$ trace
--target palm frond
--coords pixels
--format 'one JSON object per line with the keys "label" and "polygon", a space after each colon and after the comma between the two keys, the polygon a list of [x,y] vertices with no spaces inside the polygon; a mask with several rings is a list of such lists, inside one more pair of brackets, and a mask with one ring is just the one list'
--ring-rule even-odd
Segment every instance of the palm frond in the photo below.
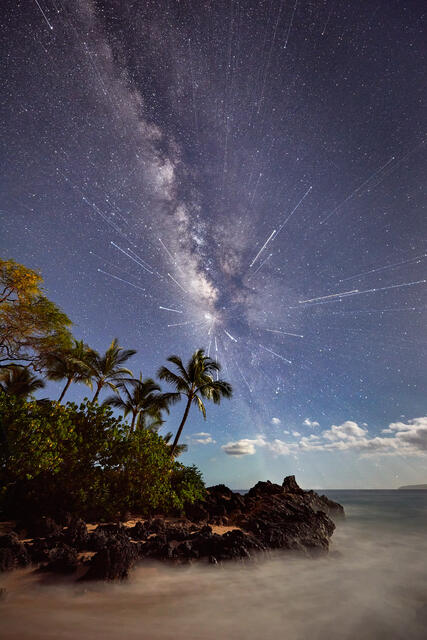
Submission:
{"label": "palm frond", "polygon": [[178,392],[185,392],[189,390],[189,386],[185,379],[179,376],[166,367],[163,366],[159,368],[157,375],[160,379],[165,381],[174,386]]}
{"label": "palm frond", "polygon": [[201,399],[198,395],[195,395],[193,398],[192,402],[196,405],[203,415],[204,419],[206,419],[206,410],[204,405]]}
{"label": "palm frond", "polygon": [[173,355],[169,357],[168,356],[167,360],[175,365],[183,378],[191,385],[191,381],[181,359],[177,355]]}

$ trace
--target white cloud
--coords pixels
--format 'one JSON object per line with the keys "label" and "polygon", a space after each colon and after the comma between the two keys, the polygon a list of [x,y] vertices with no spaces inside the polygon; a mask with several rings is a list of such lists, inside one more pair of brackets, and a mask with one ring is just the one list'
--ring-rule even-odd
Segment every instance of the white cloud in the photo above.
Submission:
{"label": "white cloud", "polygon": [[367,430],[363,428],[358,426],[356,422],[351,421],[347,421],[340,426],[332,425],[330,429],[322,432],[322,436],[326,439],[331,441],[342,440],[350,440],[364,437],[367,433]]}
{"label": "white cloud", "polygon": [[332,425],[330,429],[322,433],[322,441],[312,442],[302,439],[299,444],[304,450],[319,451],[331,451],[335,450],[344,451],[352,450],[366,456],[372,454],[418,456],[427,454],[427,416],[410,420],[406,423],[400,422],[390,424],[388,428],[381,430],[387,437],[381,436],[370,437],[367,429],[361,427],[354,422],[348,421],[338,426]]}
{"label": "white cloud", "polygon": [[234,442],[229,442],[221,447],[226,454],[239,457],[239,456],[252,455],[256,454],[255,440],[246,439],[242,439]]}
{"label": "white cloud", "polygon": [[315,421],[312,421],[308,418],[307,418],[303,421],[303,425],[305,426],[312,427],[312,428],[319,427],[319,422]]}
{"label": "white cloud", "polygon": [[[381,431],[387,436],[370,436],[368,429],[359,425],[353,421],[347,421],[340,425],[333,425],[319,435],[302,436],[298,441],[289,443],[278,439],[268,440],[265,436],[259,435],[252,439],[247,438],[222,445],[223,451],[229,455],[242,456],[255,454],[258,448],[262,448],[276,455],[285,455],[294,454],[298,452],[335,451],[353,451],[364,456],[375,454],[386,455],[419,456],[427,455],[427,416],[409,420],[405,423],[401,422],[391,423],[388,428]],[[293,432],[293,436],[297,437],[298,432]]]}
{"label": "white cloud", "polygon": [[301,433],[297,431],[292,431],[292,435],[295,437],[301,436]]}
{"label": "white cloud", "polygon": [[274,417],[271,419],[271,423],[275,425],[279,425],[281,424],[281,420],[279,418],[275,417]]}
{"label": "white cloud", "polygon": [[187,436],[187,441],[188,439],[191,444],[204,444],[202,445],[211,444],[215,444],[216,442],[212,437],[210,433],[204,432],[199,432],[191,435],[192,436]]}
{"label": "white cloud", "polygon": [[264,448],[276,455],[287,455],[295,451],[296,447],[296,443],[287,443],[279,439],[275,439],[269,442],[263,435],[259,435],[252,439],[243,439],[233,442],[229,442],[221,447],[226,454],[235,456],[254,455],[256,452],[257,448]]}

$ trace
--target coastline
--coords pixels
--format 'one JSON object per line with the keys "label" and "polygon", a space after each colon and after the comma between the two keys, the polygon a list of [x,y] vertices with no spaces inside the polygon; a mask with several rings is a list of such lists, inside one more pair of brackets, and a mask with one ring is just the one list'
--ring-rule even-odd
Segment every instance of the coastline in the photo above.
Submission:
{"label": "coastline", "polygon": [[23,530],[13,522],[3,523],[4,534],[0,536],[0,568],[5,571],[33,566],[36,572],[73,576],[79,580],[123,581],[127,579],[135,566],[141,562],[155,560],[174,565],[185,565],[195,562],[218,564],[228,560],[250,559],[259,553],[275,550],[296,551],[307,556],[327,553],[335,525],[330,516],[343,517],[344,511],[341,505],[312,491],[304,491],[297,485],[294,476],[287,476],[282,485],[260,481],[244,495],[232,491],[223,485],[208,488],[206,499],[186,506],[184,517],[171,518],[159,516],[146,519],[133,518],[122,522],[88,524],[78,517],[69,516],[67,523],[58,523],[47,517],[37,519]]}

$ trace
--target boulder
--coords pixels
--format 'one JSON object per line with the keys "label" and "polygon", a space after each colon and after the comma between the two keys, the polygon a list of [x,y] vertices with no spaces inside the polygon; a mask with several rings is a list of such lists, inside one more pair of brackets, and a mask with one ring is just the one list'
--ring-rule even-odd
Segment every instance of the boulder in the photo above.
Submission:
{"label": "boulder", "polygon": [[304,490],[300,488],[296,481],[295,477],[294,475],[290,475],[285,477],[283,482],[282,485],[284,491],[288,493],[295,494],[304,494]]}
{"label": "boulder", "polygon": [[29,519],[22,522],[22,527],[26,530],[28,537],[36,538],[47,537],[53,535],[59,535],[62,530],[62,526],[56,522],[53,518],[47,516],[43,516],[32,519]]}
{"label": "boulder", "polygon": [[31,558],[24,544],[19,539],[15,532],[9,534],[0,536],[0,572],[7,571],[22,567],[28,566],[31,562]]}
{"label": "boulder", "polygon": [[77,550],[65,544],[60,547],[57,547],[50,550],[47,555],[48,562],[42,565],[39,569],[40,572],[48,572],[64,574],[72,573],[77,570],[78,564],[78,557]]}
{"label": "boulder", "polygon": [[81,579],[85,581],[94,580],[105,581],[124,580],[128,578],[130,570],[134,565],[138,558],[139,552],[138,546],[133,543],[124,537],[110,538],[107,546],[96,553],[91,560],[88,571]]}
{"label": "boulder", "polygon": [[82,519],[78,518],[73,518],[67,528],[62,534],[62,538],[65,544],[75,548],[80,551],[87,549],[89,539],[89,535],[86,524]]}

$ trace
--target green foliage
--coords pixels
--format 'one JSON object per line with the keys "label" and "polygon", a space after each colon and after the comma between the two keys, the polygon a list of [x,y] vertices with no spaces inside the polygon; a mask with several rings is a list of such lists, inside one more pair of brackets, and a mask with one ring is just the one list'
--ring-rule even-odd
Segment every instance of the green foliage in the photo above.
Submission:
{"label": "green foliage", "polygon": [[65,347],[71,345],[71,336],[69,329],[71,322],[67,316],[51,301],[44,294],[41,288],[42,279],[40,274],[13,261],[0,259],[0,367],[8,366],[12,363],[24,362],[30,364],[37,369],[41,368],[43,359],[47,353],[61,346]]}
{"label": "green foliage", "polygon": [[[174,493],[178,496],[180,501],[184,503],[188,502],[192,503],[196,499],[200,500],[204,498],[206,494],[205,487],[201,473],[195,465],[188,467],[176,462],[172,473],[171,482]],[[180,509],[180,504],[176,506]]]}
{"label": "green foliage", "polygon": [[146,429],[140,429],[130,432],[129,427],[119,418],[114,417],[110,409],[85,400],[80,406],[70,402],[65,406],[55,402],[28,402],[10,395],[0,394],[0,483],[3,508],[9,516],[20,516],[29,512],[55,515],[67,510],[87,518],[112,518],[127,510],[143,515],[159,511],[164,512],[182,510],[185,502],[191,502],[205,495],[200,472],[194,467],[187,468],[171,459],[167,445],[159,435]]}

